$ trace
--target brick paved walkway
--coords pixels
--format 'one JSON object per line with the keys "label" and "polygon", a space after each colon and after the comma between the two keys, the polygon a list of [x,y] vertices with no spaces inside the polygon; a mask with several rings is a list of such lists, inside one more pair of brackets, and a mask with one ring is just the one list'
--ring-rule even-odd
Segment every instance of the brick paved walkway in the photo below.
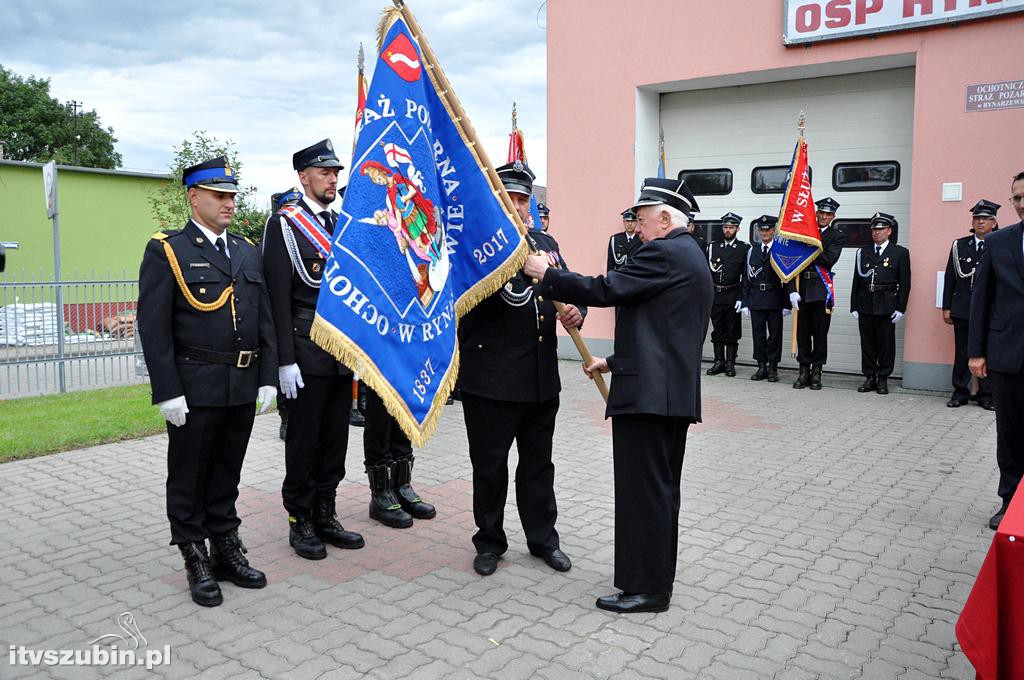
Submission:
{"label": "brick paved walkway", "polygon": [[992,536],[984,525],[995,506],[994,415],[974,406],[947,410],[944,397],[896,391],[887,397],[857,394],[848,379],[817,393],[776,385],[749,382],[747,368],[736,378],[705,378],[705,422],[691,431],[685,463],[678,572],[672,608],[661,615],[616,616],[594,609],[594,598],[613,591],[611,434],[597,395],[573,363],[561,364],[565,390],[554,443],[562,546],[575,562],[571,573],[557,574],[527,552],[512,497],[505,517],[512,547],[495,575],[483,579],[472,572],[470,471],[460,405],[449,407],[435,437],[417,459],[417,490],[439,506],[438,517],[402,532],[369,522],[359,429],[353,431],[348,478],[340,490],[339,511],[345,525],[366,535],[364,551],[330,550],[327,560],[311,563],[293,556],[286,542],[286,516],[278,499],[284,459],[275,416],[258,418],[245,466],[239,503],[250,560],[271,579],[267,589],[252,592],[225,584],[223,606],[204,610],[190,602],[178,552],[169,546],[163,502],[165,436],[118,443],[0,466],[0,639],[5,651],[0,677],[151,677],[144,668],[10,666],[9,645],[42,649],[81,649],[101,635],[119,631],[115,617],[130,611],[150,649],[172,648],[172,662],[152,672],[176,678],[613,678],[802,679],[823,678],[921,679],[974,677],[954,638],[953,627]]}

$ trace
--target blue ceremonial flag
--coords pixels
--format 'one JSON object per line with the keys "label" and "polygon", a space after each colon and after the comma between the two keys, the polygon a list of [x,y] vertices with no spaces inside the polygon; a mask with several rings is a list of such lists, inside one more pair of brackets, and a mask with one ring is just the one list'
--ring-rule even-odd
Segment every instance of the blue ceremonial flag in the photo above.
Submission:
{"label": "blue ceremonial flag", "polygon": [[439,65],[426,62],[421,45],[398,11],[390,9],[380,27],[378,54],[331,251],[327,258],[311,338],[356,372],[377,393],[415,445],[422,446],[432,433],[458,373],[457,319],[504,284],[521,266],[528,249],[510,212],[503,207],[501,185],[492,182],[485,163],[469,140],[470,122],[453,113],[454,94],[438,86]]}
{"label": "blue ceremonial flag", "polygon": [[543,229],[538,206],[538,203],[535,195],[531,194],[530,201],[529,212],[531,224],[527,225],[532,229],[539,231]]}

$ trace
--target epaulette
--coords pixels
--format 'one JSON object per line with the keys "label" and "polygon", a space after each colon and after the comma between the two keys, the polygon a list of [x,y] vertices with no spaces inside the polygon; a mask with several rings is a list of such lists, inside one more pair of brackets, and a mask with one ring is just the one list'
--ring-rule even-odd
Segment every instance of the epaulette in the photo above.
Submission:
{"label": "epaulette", "polygon": [[242,238],[251,245],[255,247],[256,245],[253,241],[246,236],[243,236]]}
{"label": "epaulette", "polygon": [[162,241],[170,237],[181,233],[180,230],[161,230],[154,233],[151,237],[152,240]]}

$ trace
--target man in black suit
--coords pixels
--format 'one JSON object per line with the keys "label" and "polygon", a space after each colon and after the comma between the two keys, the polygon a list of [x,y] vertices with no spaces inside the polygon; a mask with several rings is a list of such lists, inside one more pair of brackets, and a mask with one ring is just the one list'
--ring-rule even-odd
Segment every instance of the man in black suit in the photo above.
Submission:
{"label": "man in black suit", "polygon": [[752,320],[753,359],[758,363],[758,370],[751,376],[751,380],[758,381],[766,379],[770,382],[778,382],[777,366],[781,358],[783,316],[790,314],[790,302],[787,295],[792,289],[791,285],[782,283],[771,264],[771,249],[773,245],[777,216],[763,215],[752,222],[757,229],[762,243],[748,250],[741,287],[742,312]]}
{"label": "man in black suit", "polygon": [[338,216],[328,206],[336,199],[339,170],[343,168],[328,138],[293,154],[293,165],[304,192],[296,203],[284,206],[269,219],[264,240],[264,267],[277,335],[280,388],[288,403],[289,419],[285,441],[285,478],[282,485],[283,503],[289,514],[289,542],[299,557],[316,560],[326,558],[325,541],[340,548],[357,549],[365,545],[361,535],[344,530],[336,515],[336,489],[344,477],[352,392],[352,371],[309,339],[325,262]]}
{"label": "man in black suit", "polygon": [[614,354],[606,359],[598,358],[584,370],[589,374],[611,372],[612,380],[605,417],[612,417],[615,494],[615,586],[623,591],[597,600],[598,608],[618,612],[664,611],[669,605],[675,575],[681,476],[688,426],[701,420],[700,364],[715,292],[704,254],[686,228],[686,216],[698,210],[697,203],[682,179],[647,178],[637,202],[639,231],[644,243],[630,264],[603,277],[587,277],[550,268],[544,256],[530,256],[523,270],[540,282],[538,293],[579,304],[617,307]]}
{"label": "man in black suit", "polygon": [[735,362],[738,350],[738,343],[742,336],[741,309],[741,281],[750,245],[736,237],[743,217],[731,212],[721,218],[724,241],[714,241],[707,247],[707,259],[714,283],[715,297],[711,314],[712,338],[715,359],[711,367],[706,371],[707,376],[723,373],[728,377],[735,377]]}
{"label": "man in black suit", "polygon": [[892,215],[879,212],[870,219],[871,234],[874,245],[861,248],[856,255],[851,293],[851,313],[858,322],[862,359],[862,372],[866,380],[857,390],[862,393],[874,391],[883,395],[888,394],[887,378],[893,372],[895,361],[895,325],[905,317],[911,286],[911,271],[909,250],[889,241],[897,222]]}
{"label": "man in black suit", "polygon": [[968,344],[969,366],[973,374],[980,378],[990,377],[996,408],[997,442],[997,461],[1000,472],[998,492],[1003,504],[989,522],[990,528],[997,529],[1024,473],[1024,376],[1024,225],[1024,171],[1014,177],[1011,187],[1013,207],[1022,221],[989,235],[986,241],[986,250],[976,275],[971,305]]}
{"label": "man in black suit", "polygon": [[226,231],[233,219],[238,185],[227,158],[222,156],[185,169],[182,177],[193,215],[182,230],[155,233],[146,248],[139,274],[138,328],[151,383],[153,401],[168,422],[167,507],[172,542],[183,555],[192,599],[201,606],[217,606],[224,601],[217,580],[226,580],[247,588],[264,588],[266,575],[250,566],[237,530],[240,524],[235,505],[241,469],[257,408],[265,413],[276,395],[276,341],[258,249],[244,239]]}
{"label": "man in black suit", "polygon": [[627,264],[635,251],[643,244],[636,233],[636,215],[632,209],[628,209],[621,214],[624,227],[624,231],[614,234],[609,242],[606,270],[608,272],[618,269]]}
{"label": "man in black suit", "polygon": [[[996,214],[1000,205],[982,198],[972,209],[972,222],[971,235],[956,239],[952,244],[944,278],[942,312],[944,323],[954,326],[955,351],[952,375],[953,393],[946,407],[955,408],[967,404],[970,397],[971,374],[968,367],[967,341],[970,313],[970,306],[975,274],[985,247],[985,240],[989,233],[998,229]],[[991,411],[995,410],[989,378],[978,380],[978,390],[975,398],[980,406]]]}
{"label": "man in black suit", "polygon": [[[497,292],[479,303],[460,323],[459,336],[461,364],[459,380],[473,475],[473,510],[477,531],[472,540],[477,551],[473,569],[482,576],[493,574],[501,556],[509,547],[502,523],[508,488],[508,456],[513,440],[517,445],[519,461],[515,476],[516,499],[529,550],[557,572],[571,569],[571,559],[561,550],[559,536],[555,528],[557,509],[553,486],[552,442],[560,390],[557,356],[556,312],[552,299],[536,294],[530,282],[520,271]],[[534,174],[519,161],[497,168],[497,172],[523,222],[528,218]],[[533,231],[528,235],[564,267],[555,239],[545,232]],[[582,311],[567,304],[560,320],[564,327],[579,327],[582,323]]]}
{"label": "man in black suit", "polygon": [[816,215],[823,251],[799,275],[798,290],[789,295],[793,308],[798,310],[797,321],[797,335],[799,374],[792,387],[799,389],[808,388],[820,391],[822,367],[827,363],[827,338],[835,300],[822,278],[823,275],[834,276],[832,271],[840,257],[847,240],[844,234],[831,226],[840,204],[828,196],[816,202]]}

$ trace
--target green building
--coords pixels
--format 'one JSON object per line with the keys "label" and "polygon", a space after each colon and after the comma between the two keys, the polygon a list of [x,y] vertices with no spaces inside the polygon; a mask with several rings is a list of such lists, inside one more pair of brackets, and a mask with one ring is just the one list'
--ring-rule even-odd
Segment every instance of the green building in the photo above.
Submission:
{"label": "green building", "polygon": [[[171,181],[171,175],[57,165],[58,199],[62,270],[62,279],[78,276],[107,275],[136,277],[146,243],[158,226],[151,214],[150,197],[162,184]],[[0,160],[0,201],[6,217],[0,227],[0,242],[6,245],[6,272],[2,277],[9,281],[52,277],[54,263],[52,223],[47,216],[41,163]]]}

